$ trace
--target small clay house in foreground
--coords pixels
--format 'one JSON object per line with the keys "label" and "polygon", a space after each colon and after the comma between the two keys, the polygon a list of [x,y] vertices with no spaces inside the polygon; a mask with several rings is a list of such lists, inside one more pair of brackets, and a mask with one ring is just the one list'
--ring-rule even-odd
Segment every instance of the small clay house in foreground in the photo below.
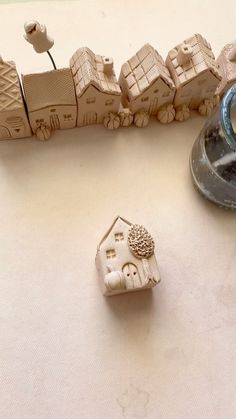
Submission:
{"label": "small clay house in foreground", "polygon": [[8,61],[6,62],[0,59],[0,140],[5,139],[14,139],[32,136],[26,112],[18,75],[14,61]]}
{"label": "small clay house in foreground", "polygon": [[[70,61],[70,65],[72,72],[75,86],[78,109],[77,122],[77,126],[82,126],[104,122],[104,117],[108,114],[118,115],[120,103],[121,91],[114,72],[113,65],[113,60],[110,58],[95,54],[88,48],[79,48],[73,55]],[[119,126],[113,126],[114,129]],[[116,121],[119,121],[118,116]]]}
{"label": "small clay house in foreground", "polygon": [[132,224],[128,221],[121,217],[117,217],[99,244],[96,257],[96,265],[98,270],[99,278],[103,294],[108,296],[110,295],[133,291],[145,289],[153,287],[160,281],[156,258],[154,252],[154,242],[151,236],[144,227]]}

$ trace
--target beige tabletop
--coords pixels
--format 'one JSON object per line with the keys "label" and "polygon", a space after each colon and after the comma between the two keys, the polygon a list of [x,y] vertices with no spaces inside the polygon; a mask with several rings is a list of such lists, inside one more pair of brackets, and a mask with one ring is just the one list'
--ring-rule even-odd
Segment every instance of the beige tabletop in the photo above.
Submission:
{"label": "beige tabletop", "polygon": [[[192,145],[205,120],[194,112],[190,121],[163,126],[154,120],[146,129],[131,128],[110,132],[100,126],[57,132],[49,142],[43,144],[32,139],[0,143],[0,419],[116,419],[129,418],[168,419],[234,419],[236,415],[236,214],[222,210],[202,198],[192,186],[188,163]],[[97,53],[114,57],[116,70],[146,42],[150,42],[165,57],[169,49],[194,32],[200,32],[209,40],[217,56],[222,46],[235,37],[236,19],[236,1],[164,1],[150,0],[88,1],[20,2],[0,5],[0,53],[6,59],[14,59],[20,72],[30,72],[51,67],[47,55],[37,55],[22,37],[25,19],[35,18],[46,24],[56,43],[52,51],[57,66],[67,66],[70,56],[79,46],[88,46]],[[133,222],[143,224],[152,233],[157,245],[157,255],[162,281],[154,290],[107,298],[100,294],[94,262],[96,246],[117,214]]]}

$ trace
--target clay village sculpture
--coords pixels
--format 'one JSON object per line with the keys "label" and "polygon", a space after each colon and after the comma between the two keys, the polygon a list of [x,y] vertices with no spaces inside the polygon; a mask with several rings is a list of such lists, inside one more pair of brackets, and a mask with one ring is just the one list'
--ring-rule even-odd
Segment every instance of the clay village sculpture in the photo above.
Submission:
{"label": "clay village sculpture", "polygon": [[160,276],[154,251],[155,245],[152,237],[143,226],[133,224],[121,217],[117,217],[97,247],[96,262],[101,289],[103,294],[107,296],[152,288],[160,281]]}
{"label": "clay village sculpture", "polygon": [[165,61],[153,46],[146,44],[122,65],[118,82],[116,77],[112,58],[96,54],[86,47],[80,48],[71,57],[68,67],[57,69],[50,51],[54,44],[54,40],[48,34],[46,26],[35,20],[25,22],[24,35],[27,42],[32,45],[36,53],[47,53],[54,68],[50,71],[22,75],[22,89],[15,65],[12,61],[4,61],[0,56],[0,140],[30,137],[33,132],[39,140],[47,140],[55,130],[66,129],[94,124],[103,124],[107,129],[112,130],[122,127],[128,127],[133,124],[140,128],[147,126],[152,115],[162,123],[169,123],[174,120],[183,121],[189,118],[191,109],[198,110],[201,115],[209,115],[224,93],[236,80],[236,41],[225,46],[216,61],[210,45],[200,34],[196,34],[182,42],[169,52]]}

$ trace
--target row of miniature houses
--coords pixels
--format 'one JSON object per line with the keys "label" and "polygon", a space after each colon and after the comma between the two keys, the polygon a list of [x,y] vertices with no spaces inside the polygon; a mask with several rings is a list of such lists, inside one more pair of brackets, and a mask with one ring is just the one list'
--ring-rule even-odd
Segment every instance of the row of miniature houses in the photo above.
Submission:
{"label": "row of miniature houses", "polygon": [[114,72],[113,63],[111,58],[96,55],[88,48],[81,48],[77,50],[70,60],[70,68],[66,68],[39,73],[22,75],[23,93],[14,62],[6,62],[0,59],[0,139],[13,139],[31,136],[32,131],[38,138],[43,140],[49,138],[51,131],[83,126],[102,122],[107,128],[112,129],[122,126],[128,126],[134,121],[135,125],[141,127],[147,125],[150,115],[156,115],[159,120],[164,123],[170,122],[174,119],[181,121],[188,118],[191,109],[198,109],[201,114],[208,115],[216,103],[217,96],[222,95],[225,91],[236,79],[236,43],[234,42],[225,46],[217,60],[215,59],[209,43],[200,35],[196,34],[170,51],[165,62],[158,52],[149,44],[144,45],[137,53],[122,66],[118,82]]}

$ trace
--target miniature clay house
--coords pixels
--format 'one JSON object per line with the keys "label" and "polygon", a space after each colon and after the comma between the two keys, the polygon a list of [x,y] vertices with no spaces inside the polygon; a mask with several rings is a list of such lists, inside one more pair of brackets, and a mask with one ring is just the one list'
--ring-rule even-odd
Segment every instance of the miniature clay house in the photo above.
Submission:
{"label": "miniature clay house", "polygon": [[6,62],[0,58],[0,139],[14,139],[32,136],[26,112],[17,70],[14,62],[10,61]]}
{"label": "miniature clay house", "polygon": [[154,287],[160,280],[156,258],[154,252],[154,241],[150,235],[144,227],[137,225],[133,225],[128,221],[121,217],[117,217],[98,246],[96,257],[96,264],[99,276],[101,288],[104,295],[108,296],[116,294],[145,289]]}
{"label": "miniature clay house", "polygon": [[221,76],[210,45],[200,34],[196,34],[175,47],[169,52],[166,60],[166,64],[175,83],[177,90],[174,101],[174,105],[176,109],[175,119],[181,121],[188,118],[190,113],[189,109],[198,109],[199,113],[203,115],[208,115],[213,109],[215,102],[214,95],[217,87],[221,79]]}
{"label": "miniature clay house", "polygon": [[219,71],[222,77],[222,79],[215,93],[221,96],[226,92],[226,90],[229,88],[236,82],[236,41],[234,41],[224,46],[219,56],[216,61],[219,67]]}
{"label": "miniature clay house", "polygon": [[67,68],[26,75],[22,76],[23,85],[30,123],[33,131],[39,139],[47,139],[50,135],[51,131],[59,129],[68,129],[76,126],[77,108],[74,85],[71,70]]}
{"label": "miniature clay house", "polygon": [[142,127],[147,125],[149,121],[149,115],[156,115],[161,122],[170,122],[174,119],[175,113],[172,104],[175,93],[175,87],[168,70],[162,58],[154,48],[150,44],[145,44],[139,51],[122,66],[119,81],[122,92],[122,103],[124,107],[128,107],[135,115],[134,122],[137,126]]}
{"label": "miniature clay house", "polygon": [[119,118],[117,114],[119,110],[120,103],[121,91],[114,72],[112,59],[108,57],[104,57],[99,55],[95,55],[89,48],[79,48],[73,55],[70,61],[70,65],[74,80],[78,107],[77,124],[79,127],[92,124],[104,123],[106,127],[111,129],[119,127],[120,123]]}

